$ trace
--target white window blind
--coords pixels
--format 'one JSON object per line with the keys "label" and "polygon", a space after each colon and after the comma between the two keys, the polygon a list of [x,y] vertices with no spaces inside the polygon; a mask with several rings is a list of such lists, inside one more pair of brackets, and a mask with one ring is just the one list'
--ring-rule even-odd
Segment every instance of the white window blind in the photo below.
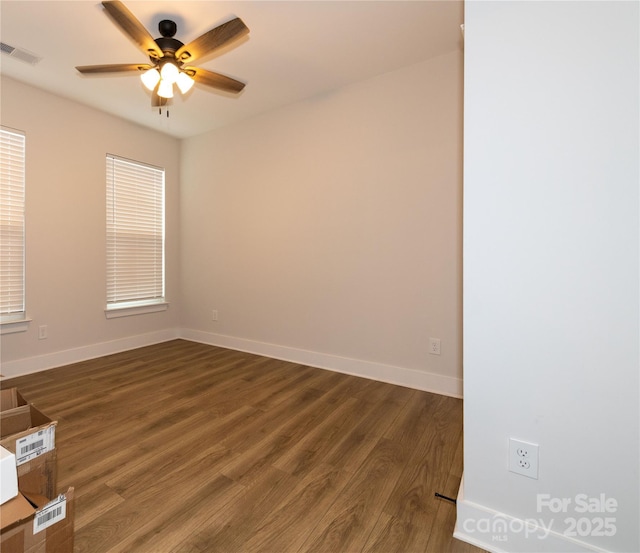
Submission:
{"label": "white window blind", "polygon": [[25,136],[22,132],[1,128],[0,133],[0,321],[5,322],[24,318],[25,306],[25,261]]}
{"label": "white window blind", "polygon": [[164,301],[164,169],[158,168],[107,154],[107,309],[142,306]]}

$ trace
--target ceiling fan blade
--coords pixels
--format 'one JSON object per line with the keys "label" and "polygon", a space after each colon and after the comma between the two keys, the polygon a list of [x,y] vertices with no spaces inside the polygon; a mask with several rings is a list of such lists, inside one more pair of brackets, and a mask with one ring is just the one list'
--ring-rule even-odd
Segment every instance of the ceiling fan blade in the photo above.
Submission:
{"label": "ceiling fan blade", "polygon": [[153,58],[160,58],[164,55],[162,51],[158,46],[153,38],[146,29],[121,1],[105,1],[102,2],[105,9],[111,16],[115,22],[139,47],[145,54]]}
{"label": "ceiling fan blade", "polygon": [[195,82],[221,90],[234,93],[239,93],[245,87],[245,83],[243,83],[234,79],[221,74],[195,67],[185,67],[184,70],[192,77]]}
{"label": "ceiling fan blade", "polygon": [[107,65],[76,66],[76,68],[81,74],[86,74],[121,72],[144,71],[152,68],[153,66],[149,64],[109,64]]}
{"label": "ceiling fan blade", "polygon": [[191,62],[211,52],[216,50],[237,39],[247,34],[249,30],[240,18],[235,18],[209,31],[193,41],[179,48],[175,53],[176,59],[183,63]]}

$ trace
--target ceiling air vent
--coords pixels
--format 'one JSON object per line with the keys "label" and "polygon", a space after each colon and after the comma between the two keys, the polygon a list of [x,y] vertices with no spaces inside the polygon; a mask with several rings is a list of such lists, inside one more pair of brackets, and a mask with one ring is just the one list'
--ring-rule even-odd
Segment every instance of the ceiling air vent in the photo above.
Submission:
{"label": "ceiling air vent", "polygon": [[0,52],[18,60],[34,65],[43,59],[27,51],[10,45],[0,41]]}

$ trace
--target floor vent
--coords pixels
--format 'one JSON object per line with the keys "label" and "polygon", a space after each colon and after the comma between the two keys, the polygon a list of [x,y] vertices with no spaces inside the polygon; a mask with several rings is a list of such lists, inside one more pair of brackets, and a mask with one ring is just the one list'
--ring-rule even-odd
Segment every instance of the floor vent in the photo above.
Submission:
{"label": "floor vent", "polygon": [[0,41],[0,51],[5,54],[11,57],[30,64],[34,65],[41,61],[41,58],[27,51],[10,45]]}

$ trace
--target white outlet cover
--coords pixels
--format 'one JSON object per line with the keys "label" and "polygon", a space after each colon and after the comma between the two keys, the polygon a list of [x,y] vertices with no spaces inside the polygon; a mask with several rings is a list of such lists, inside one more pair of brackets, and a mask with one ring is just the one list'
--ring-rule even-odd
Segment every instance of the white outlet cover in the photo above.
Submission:
{"label": "white outlet cover", "polygon": [[440,339],[431,337],[429,339],[429,353],[433,355],[440,355],[441,352],[440,347]]}
{"label": "white outlet cover", "polygon": [[508,467],[509,471],[534,479],[538,479],[539,445],[510,438],[509,441],[509,458]]}

